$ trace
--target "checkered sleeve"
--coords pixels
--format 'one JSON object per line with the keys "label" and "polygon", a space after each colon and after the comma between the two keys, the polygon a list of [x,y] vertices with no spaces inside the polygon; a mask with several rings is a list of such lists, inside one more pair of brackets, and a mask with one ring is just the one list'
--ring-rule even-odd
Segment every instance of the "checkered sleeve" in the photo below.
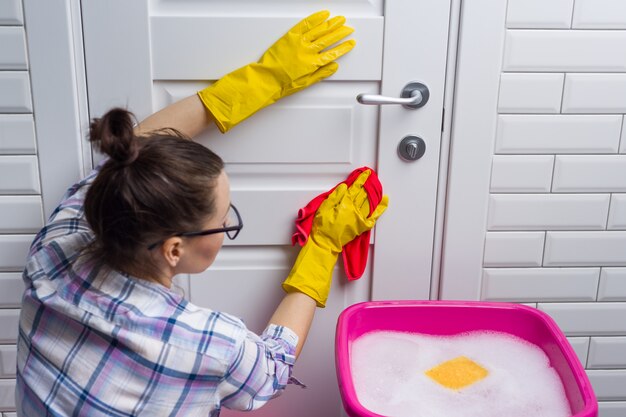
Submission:
{"label": "checkered sleeve", "polygon": [[237,410],[253,410],[259,408],[271,399],[280,394],[291,380],[292,368],[295,362],[295,351],[299,337],[287,327],[270,324],[260,336],[248,331],[247,336],[235,351],[235,357],[218,389],[222,399],[221,403],[224,407]]}
{"label": "checkered sleeve", "polygon": [[106,161],[106,159],[99,164],[84,178],[70,187],[63,196],[61,202],[55,209],[50,216],[45,226],[37,234],[31,246],[30,256],[37,252],[48,243],[57,238],[74,233],[83,232],[89,232],[90,228],[84,216],[84,202],[87,191],[89,187],[99,173],[102,166]]}

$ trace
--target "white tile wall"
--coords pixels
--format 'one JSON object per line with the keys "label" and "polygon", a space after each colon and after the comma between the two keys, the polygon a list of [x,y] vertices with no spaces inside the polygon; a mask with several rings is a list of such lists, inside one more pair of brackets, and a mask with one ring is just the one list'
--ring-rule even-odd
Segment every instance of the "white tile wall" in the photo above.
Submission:
{"label": "white tile wall", "polygon": [[15,410],[15,380],[11,379],[0,380],[0,410],[6,411]]}
{"label": "white tile wall", "polygon": [[24,269],[27,254],[35,235],[0,235],[0,271],[20,271]]}
{"label": "white tile wall", "polygon": [[554,174],[553,189],[554,192],[588,192],[592,193],[601,192],[622,192],[626,191],[626,155],[560,155],[556,157]]}
{"label": "white tile wall", "polygon": [[594,153],[616,153],[619,146],[622,127],[622,115],[499,115],[498,122],[496,144],[496,153],[519,154],[549,154],[558,153],[562,154],[579,153],[583,154]]}
{"label": "white tile wall", "polygon": [[0,344],[4,344],[15,343],[17,338],[19,317],[19,309],[0,309]]}
{"label": "white tile wall", "polygon": [[595,301],[597,292],[600,268],[499,268],[495,269],[485,268],[483,274],[482,300],[499,301],[524,302],[535,301],[544,302],[553,301],[557,302],[568,301]]}
{"label": "white tile wall", "polygon": [[507,30],[503,71],[590,72],[617,72],[626,71],[626,56],[623,52],[626,48],[626,32],[618,31],[593,31],[549,30]]}
{"label": "white tile wall", "polygon": [[8,378],[15,377],[16,369],[16,345],[0,345],[0,378]]}
{"label": "white tile wall", "polygon": [[21,0],[4,0],[0,2],[0,25],[23,25],[23,19],[22,4]]}
{"label": "white tile wall", "polygon": [[544,256],[544,266],[626,266],[626,232],[620,231],[601,231],[597,232],[589,231],[554,232],[548,231],[546,237],[546,242]]}
{"label": "white tile wall", "polygon": [[626,337],[592,337],[590,344],[587,368],[593,369],[626,368]]}
{"label": "white tile wall", "polygon": [[579,29],[626,29],[626,3],[622,0],[576,0],[573,12],[572,28]]}
{"label": "white tile wall", "polygon": [[493,159],[492,166],[491,186],[490,190],[492,193],[513,192],[549,192],[551,187],[553,167],[554,165],[554,156],[542,155],[495,155]]}
{"label": "white tile wall", "polygon": [[543,254],[545,234],[544,232],[488,232],[486,236],[484,259],[484,267],[512,266],[525,267],[541,266]]}
{"label": "white tile wall", "polygon": [[13,26],[4,27],[0,26],[0,67],[4,70],[23,70],[27,69],[27,59],[25,33],[23,27]]}
{"label": "white tile wall", "polygon": [[32,108],[29,77],[27,71],[0,71],[0,113],[32,113]]}
{"label": "white tile wall", "polygon": [[621,144],[619,149],[620,153],[626,153],[626,117],[624,117],[624,119],[622,122],[622,135]]}
{"label": "white tile wall", "polygon": [[620,370],[588,370],[587,373],[593,387],[598,400],[626,400],[626,369],[622,369]]}
{"label": "white tile wall", "polygon": [[8,115],[4,114],[0,114],[0,155],[5,154],[36,154],[36,148],[35,133],[33,116],[30,114],[14,114]]}
{"label": "white tile wall", "polygon": [[622,336],[626,335],[626,303],[564,303],[539,303],[538,308],[547,313],[552,317],[567,336]]}
{"label": "white tile wall", "polygon": [[541,0],[509,0],[506,20],[508,28],[569,28],[572,20],[573,4],[573,0],[553,0],[549,1]]}
{"label": "white tile wall", "polygon": [[535,73],[531,74],[519,73],[503,73],[501,77],[498,107],[499,113],[558,113],[561,107],[563,80],[563,74]]}
{"label": "white tile wall", "polygon": [[24,267],[28,250],[35,233],[43,224],[41,194],[33,110],[31,95],[26,33],[23,14],[22,0],[0,0],[0,7],[0,413],[4,417],[15,417],[15,399],[16,342],[21,299],[24,287],[20,272]]}
{"label": "white tile wall", "polygon": [[16,272],[10,273],[4,272],[0,274],[0,308],[19,308],[24,290],[24,285],[21,272]]}
{"label": "white tile wall", "polygon": [[579,360],[583,367],[586,365],[590,341],[590,337],[568,337],[567,339],[570,344],[574,350]]}
{"label": "white tile wall", "polygon": [[600,283],[598,291],[598,301],[626,301],[626,268],[606,268],[602,268],[600,279]]}
{"label": "white tile wall", "polygon": [[607,226],[607,230],[626,230],[626,194],[612,194],[611,201],[609,216]]}
{"label": "white tile wall", "polygon": [[567,195],[551,194],[492,194],[489,201],[488,230],[599,230],[605,228],[610,198],[610,194],[571,194]]}
{"label": "white tile wall", "polygon": [[626,112],[626,74],[607,74],[609,73],[595,74],[572,73],[566,75],[564,87],[562,113],[618,113],[622,114]]}
{"label": "white tile wall", "polygon": [[598,404],[599,408],[599,412],[598,417],[622,417],[626,416],[626,401],[614,401],[612,402],[599,402]]}
{"label": "white tile wall", "polygon": [[38,158],[35,156],[0,156],[0,194],[40,194],[40,185],[38,163]]}
{"label": "white tile wall", "polygon": [[37,233],[43,226],[43,212],[41,196],[0,196],[0,229],[5,233]]}

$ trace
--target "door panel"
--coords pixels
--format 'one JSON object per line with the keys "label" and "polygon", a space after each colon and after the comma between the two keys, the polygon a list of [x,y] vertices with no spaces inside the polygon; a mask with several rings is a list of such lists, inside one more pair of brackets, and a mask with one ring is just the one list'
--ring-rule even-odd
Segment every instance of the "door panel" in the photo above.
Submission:
{"label": "door panel", "polygon": [[[276,166],[271,169],[284,174],[307,171],[312,177],[327,169],[342,175],[346,170],[359,164],[375,162],[377,134],[377,109],[372,106],[359,105],[354,98],[358,93],[365,92],[378,93],[379,82],[324,82],[283,99],[241,123],[223,136],[212,131],[201,135],[196,139],[216,152],[228,163],[235,165],[272,164],[291,164],[287,167]],[[160,81],[154,83],[154,100],[156,108],[162,108],[205,87],[209,83]],[[318,164],[324,164],[323,170],[318,169]],[[336,164],[343,164],[338,170]],[[300,184],[292,181],[294,186]]]}
{"label": "door panel", "polygon": [[362,16],[383,16],[384,0],[335,0],[331,1],[307,0],[206,0],[149,0],[151,16],[165,15],[170,16],[221,16],[225,17],[236,16],[261,16],[272,17],[289,15],[294,16],[305,16],[314,11],[328,8],[335,14]]}
{"label": "door panel", "polygon": [[[115,104],[129,107],[140,119],[206,86],[228,72],[259,58],[267,47],[302,17],[326,7],[334,14],[344,14],[355,31],[356,49],[339,61],[340,69],[333,77],[270,106],[221,136],[215,129],[196,138],[224,158],[231,183],[233,201],[241,211],[245,226],[236,241],[226,241],[213,266],[203,273],[177,279],[190,300],[199,305],[241,316],[251,329],[260,333],[282,296],[281,284],[299,251],[290,244],[296,212],[312,198],[343,180],[354,169],[366,165],[377,169],[391,204],[372,237],[369,266],[360,280],[347,283],[340,260],[335,270],[330,298],[325,309],[319,309],[305,347],[293,373],[309,386],[306,390],[290,385],[285,394],[254,413],[260,416],[334,416],[343,414],[334,370],[334,332],[338,314],[349,305],[374,298],[429,298],[432,255],[449,11],[449,0],[394,0],[383,4],[382,0],[336,0],[328,3],[315,0],[208,0],[112,1],[82,0],[90,116],[97,117]],[[361,105],[354,99],[358,93],[384,94],[399,97],[401,88],[410,81],[421,81],[430,87],[430,101],[420,110],[408,110],[400,106],[380,107]],[[397,143],[407,134],[418,134],[428,143],[424,158],[408,164],[397,157]],[[225,410],[224,415],[240,414]]]}
{"label": "door panel", "polygon": [[[183,79],[217,79],[234,69],[260,58],[263,52],[269,47],[295,23],[293,17],[259,16],[254,17],[222,16],[191,17],[187,16],[158,16],[150,18],[153,76],[154,80]],[[349,60],[342,60],[341,70],[336,73],[332,79],[353,80],[370,80],[381,79],[383,17],[352,17],[348,23],[358,34],[358,42],[367,45],[367,49],[357,47],[349,54]],[[330,11],[337,13],[333,7]]]}

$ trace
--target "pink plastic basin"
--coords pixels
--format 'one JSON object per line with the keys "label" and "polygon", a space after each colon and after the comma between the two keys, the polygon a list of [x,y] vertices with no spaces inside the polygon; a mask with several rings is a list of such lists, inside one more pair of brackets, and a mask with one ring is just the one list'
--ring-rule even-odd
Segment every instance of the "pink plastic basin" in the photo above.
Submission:
{"label": "pink plastic basin", "polygon": [[367,302],[356,304],[344,310],[339,316],[336,334],[336,367],[341,397],[347,414],[352,417],[384,417],[363,407],[358,400],[350,371],[350,352],[351,342],[365,333],[376,331],[396,331],[438,335],[452,335],[471,331],[488,330],[508,333],[521,338],[538,346],[546,353],[553,368],[558,372],[564,387],[574,417],[597,417],[597,400],[583,367],[563,334],[551,317],[539,310],[518,304],[454,301],[384,301],[382,302]]}

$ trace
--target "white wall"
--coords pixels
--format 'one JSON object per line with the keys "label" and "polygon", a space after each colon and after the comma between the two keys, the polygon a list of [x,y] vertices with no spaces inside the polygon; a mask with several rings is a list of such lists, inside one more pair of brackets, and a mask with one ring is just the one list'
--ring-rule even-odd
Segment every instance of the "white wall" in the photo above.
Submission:
{"label": "white wall", "polygon": [[[24,267],[27,250],[34,235],[43,224],[43,213],[33,110],[22,5],[20,0],[3,0],[0,4],[0,412],[14,409],[14,386],[17,327],[19,308],[23,287],[20,270]],[[13,413],[3,413],[7,417]]]}
{"label": "white wall", "polygon": [[587,371],[600,403],[601,417],[626,416],[626,133],[624,117],[626,109],[626,3],[622,0],[509,0],[497,113],[498,117],[492,166],[481,294],[483,300],[531,303],[552,316],[569,337]]}

